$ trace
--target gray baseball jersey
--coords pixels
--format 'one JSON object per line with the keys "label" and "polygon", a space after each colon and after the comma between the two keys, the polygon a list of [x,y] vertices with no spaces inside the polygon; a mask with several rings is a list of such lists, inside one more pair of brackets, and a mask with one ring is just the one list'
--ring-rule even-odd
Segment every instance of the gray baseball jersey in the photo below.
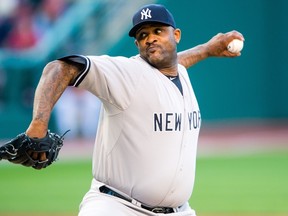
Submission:
{"label": "gray baseball jersey", "polygon": [[131,197],[147,205],[154,206],[165,206],[176,207],[181,205],[189,199],[193,189],[195,174],[196,152],[201,119],[198,104],[186,70],[182,65],[178,65],[178,70],[183,92],[183,96],[177,86],[158,70],[147,63],[139,55],[131,58],[102,56],[80,56],[85,62],[85,68],[73,85],[88,90],[98,97],[103,102],[93,156],[93,175],[96,180],[113,187],[125,193]]}

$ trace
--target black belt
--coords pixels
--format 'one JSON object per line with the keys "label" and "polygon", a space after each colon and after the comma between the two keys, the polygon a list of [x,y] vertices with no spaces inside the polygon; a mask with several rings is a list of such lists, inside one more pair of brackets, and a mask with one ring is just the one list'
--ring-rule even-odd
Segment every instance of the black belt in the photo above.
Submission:
{"label": "black belt", "polygon": [[[162,213],[166,214],[173,213],[176,211],[172,208],[168,207],[152,207],[146,206],[142,204],[141,203],[141,207],[152,212],[157,213]],[[104,185],[99,188],[100,192],[114,196],[120,198],[129,202],[132,203],[132,199],[124,196],[116,192],[109,188]]]}

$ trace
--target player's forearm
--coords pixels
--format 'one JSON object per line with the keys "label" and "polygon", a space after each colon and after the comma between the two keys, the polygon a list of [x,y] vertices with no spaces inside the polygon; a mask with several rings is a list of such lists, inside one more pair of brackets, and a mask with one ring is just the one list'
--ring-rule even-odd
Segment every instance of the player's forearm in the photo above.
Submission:
{"label": "player's forearm", "polygon": [[219,33],[213,37],[207,42],[203,44],[199,45],[195,47],[178,53],[178,63],[181,64],[187,68],[191,67],[192,66],[198,62],[207,58],[208,57],[236,57],[241,55],[241,53],[239,52],[233,53],[228,51],[227,49],[227,45],[234,39],[236,39],[244,41],[244,38],[242,34],[234,30],[229,32],[222,34],[224,33]]}
{"label": "player's forearm", "polygon": [[40,137],[45,136],[48,128],[48,125],[52,110],[55,104],[67,87],[73,78],[74,78],[77,71],[75,70],[71,70],[71,66],[59,61],[55,61],[46,65],[44,69],[36,90],[35,95],[33,109],[33,118],[31,123],[27,131],[27,135],[34,137]]}
{"label": "player's forearm", "polygon": [[209,55],[208,52],[208,48],[206,44],[202,44],[178,53],[178,63],[182,65],[186,68],[188,68],[192,66],[200,61],[205,59],[210,56]]}

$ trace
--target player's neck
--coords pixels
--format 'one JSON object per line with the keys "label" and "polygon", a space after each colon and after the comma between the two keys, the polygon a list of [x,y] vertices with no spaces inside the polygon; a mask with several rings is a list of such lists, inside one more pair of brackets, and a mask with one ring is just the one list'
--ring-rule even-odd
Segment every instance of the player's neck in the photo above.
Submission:
{"label": "player's neck", "polygon": [[162,74],[166,76],[170,76],[173,77],[178,75],[178,65],[176,65],[172,67],[159,69],[159,70]]}

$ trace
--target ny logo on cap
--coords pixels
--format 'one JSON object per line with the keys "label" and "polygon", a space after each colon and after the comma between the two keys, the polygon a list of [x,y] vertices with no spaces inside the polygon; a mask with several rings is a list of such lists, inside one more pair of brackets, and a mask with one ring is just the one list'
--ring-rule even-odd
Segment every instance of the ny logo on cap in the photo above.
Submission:
{"label": "ny logo on cap", "polygon": [[148,8],[145,9],[147,10],[143,9],[142,8],[141,15],[141,20],[145,19],[145,20],[149,18],[152,18],[151,14],[151,10]]}

